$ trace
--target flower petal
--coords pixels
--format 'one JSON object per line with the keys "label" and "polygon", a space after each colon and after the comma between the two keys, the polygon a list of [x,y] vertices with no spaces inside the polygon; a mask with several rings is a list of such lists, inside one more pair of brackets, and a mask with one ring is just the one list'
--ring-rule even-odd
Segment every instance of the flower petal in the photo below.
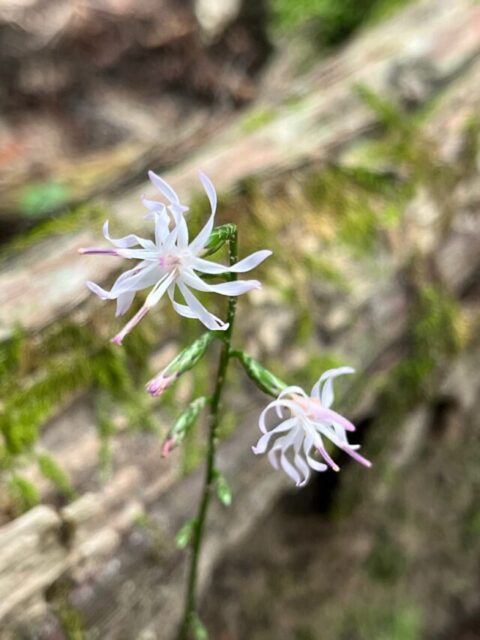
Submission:
{"label": "flower petal", "polygon": [[197,314],[192,311],[189,306],[178,303],[174,298],[175,284],[168,289],[168,295],[173,306],[175,311],[180,315],[192,319],[198,319]]}
{"label": "flower petal", "polygon": [[135,295],[135,291],[130,291],[125,292],[121,294],[117,297],[116,316],[123,315],[130,307],[134,299]]}
{"label": "flower petal", "polygon": [[210,202],[211,210],[213,213],[216,209],[217,205],[217,196],[215,188],[211,181],[203,172],[199,172],[199,178],[205,191]]}
{"label": "flower petal", "polygon": [[152,286],[157,283],[164,273],[156,263],[144,261],[137,266],[121,274],[117,279],[111,289],[111,297],[116,298],[120,295],[129,291],[137,291]]}
{"label": "flower petal", "polygon": [[209,312],[191,292],[183,282],[179,281],[178,286],[187,304],[197,317],[205,326],[211,330],[226,330],[229,325],[221,320],[213,314]]}
{"label": "flower petal", "polygon": [[174,190],[166,181],[151,170],[148,173],[149,178],[152,183],[167,199],[171,203],[180,203],[179,197]]}
{"label": "flower petal", "polygon": [[[333,386],[333,379],[340,375],[351,374],[355,372],[353,368],[346,366],[329,370],[323,373],[315,384],[312,389],[311,395],[319,399],[321,403],[324,407],[329,408],[332,404],[334,399]],[[324,382],[323,389],[320,388]]]}
{"label": "flower petal", "polygon": [[217,201],[215,189],[208,178],[204,174],[200,174],[200,178],[205,189],[211,205],[211,214],[207,222],[194,240],[190,243],[189,248],[193,255],[197,255],[202,250],[208,239],[213,229],[215,217]]}
{"label": "flower petal", "polygon": [[134,246],[139,245],[146,249],[154,249],[155,247],[154,243],[150,240],[142,238],[134,234],[130,234],[121,238],[115,239],[110,236],[109,231],[109,222],[110,221],[106,220],[103,226],[103,234],[105,238],[115,246],[121,249],[127,249]]}
{"label": "flower petal", "polygon": [[226,266],[204,259],[197,257],[191,263],[192,268],[201,272],[211,274],[234,273],[241,273],[246,272],[254,268],[272,254],[272,252],[267,250],[263,250],[254,253],[232,266]]}
{"label": "flower petal", "polygon": [[185,270],[182,276],[186,284],[197,290],[205,292],[213,292],[229,296],[237,296],[247,292],[253,289],[260,288],[262,284],[256,280],[235,281],[211,285],[205,282],[196,274],[190,270]]}
{"label": "flower petal", "polygon": [[103,300],[112,299],[112,297],[110,293],[95,283],[91,281],[86,281],[86,285],[90,290],[91,291],[101,299]]}
{"label": "flower petal", "polygon": [[146,299],[145,304],[148,308],[150,308],[157,304],[174,280],[176,276],[176,272],[172,271],[163,276],[156,284],[152,290],[151,290]]}

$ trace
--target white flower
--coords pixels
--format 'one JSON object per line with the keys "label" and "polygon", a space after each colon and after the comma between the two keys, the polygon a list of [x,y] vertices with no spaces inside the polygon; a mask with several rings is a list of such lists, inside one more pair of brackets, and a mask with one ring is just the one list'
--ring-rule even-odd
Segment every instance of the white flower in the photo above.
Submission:
{"label": "white flower", "polygon": [[[114,299],[118,302],[116,315],[122,315],[129,309],[137,291],[152,287],[143,306],[112,340],[118,344],[163,296],[166,292],[176,312],[183,316],[200,320],[209,330],[225,330],[229,325],[209,312],[190,289],[206,292],[212,292],[227,296],[238,296],[262,285],[256,280],[242,280],[211,284],[204,282],[197,273],[217,275],[246,272],[256,267],[272,253],[267,250],[257,251],[232,266],[225,266],[200,258],[214,226],[217,198],[213,183],[204,175],[200,173],[200,179],[211,204],[211,214],[206,224],[194,240],[190,241],[187,225],[183,214],[186,210],[171,187],[152,172],[149,176],[171,203],[167,206],[157,201],[144,201],[154,222],[155,240],[145,239],[132,234],[116,239],[110,237],[107,220],[103,230],[105,237],[115,248],[88,248],[79,250],[84,254],[105,254],[140,261],[136,266],[120,275],[109,292],[93,282],[87,282],[87,286],[102,299]],[[185,304],[174,299],[177,287]]]}
{"label": "white flower", "polygon": [[[259,427],[263,433],[253,450],[255,454],[264,454],[269,446],[268,458],[274,468],[278,469],[278,454],[280,454],[280,466],[295,482],[297,486],[304,486],[310,478],[311,470],[324,471],[330,466],[334,471],[339,471],[339,467],[329,455],[324,444],[324,437],[368,468],[372,466],[370,462],[356,452],[360,445],[349,445],[346,432],[355,430],[354,425],[341,415],[330,409],[334,399],[333,388],[333,379],[340,375],[355,372],[348,366],[326,371],[312,388],[311,396],[307,395],[303,389],[297,386],[289,386],[281,392],[277,399],[270,403],[259,416]],[[272,409],[276,409],[276,415],[283,420],[278,426],[269,430],[265,422],[267,415]],[[312,449],[320,454],[324,463],[312,457]],[[290,450],[293,455],[290,461],[286,455]],[[284,417],[285,409],[289,415]]]}

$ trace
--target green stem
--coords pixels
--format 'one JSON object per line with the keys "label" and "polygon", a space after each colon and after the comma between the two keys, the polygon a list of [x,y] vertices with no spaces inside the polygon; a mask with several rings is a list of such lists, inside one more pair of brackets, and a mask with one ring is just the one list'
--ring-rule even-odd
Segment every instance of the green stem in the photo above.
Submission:
{"label": "green stem", "polygon": [[[237,297],[229,297],[228,302],[227,321],[229,325],[222,337],[223,343],[220,355],[215,386],[210,405],[208,440],[208,447],[202,495],[195,522],[188,579],[183,616],[177,640],[188,640],[191,627],[197,613],[197,583],[199,562],[207,514],[216,479],[216,454],[218,439],[219,409],[226,376],[231,354],[231,342],[236,310]],[[237,233],[236,228],[229,241],[229,260],[231,265],[237,262]],[[228,275],[230,281],[235,280],[237,276],[233,273]]]}

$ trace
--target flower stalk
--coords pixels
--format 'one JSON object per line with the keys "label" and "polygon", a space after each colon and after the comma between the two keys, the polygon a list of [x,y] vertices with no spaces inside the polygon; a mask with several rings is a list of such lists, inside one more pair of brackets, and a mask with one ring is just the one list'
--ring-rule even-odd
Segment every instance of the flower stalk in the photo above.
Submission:
{"label": "flower stalk", "polygon": [[[197,618],[197,582],[200,556],[208,510],[210,502],[217,478],[216,465],[216,457],[218,441],[219,410],[226,377],[231,355],[231,344],[236,310],[237,298],[232,296],[228,300],[227,323],[228,327],[222,335],[223,342],[218,365],[215,384],[210,406],[208,433],[208,446],[203,488],[194,528],[187,586],[183,616],[177,640],[187,640]],[[237,261],[237,232],[236,227],[228,240],[230,266]],[[228,276],[228,281],[234,281],[238,275],[232,271]]]}

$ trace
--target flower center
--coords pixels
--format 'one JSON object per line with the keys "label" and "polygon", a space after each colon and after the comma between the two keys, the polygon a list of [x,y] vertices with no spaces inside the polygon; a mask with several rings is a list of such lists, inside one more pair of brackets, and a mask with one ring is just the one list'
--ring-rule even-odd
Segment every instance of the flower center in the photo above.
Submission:
{"label": "flower center", "polygon": [[317,413],[318,413],[318,409],[323,409],[322,405],[318,399],[311,397],[307,398],[295,394],[291,397],[301,409],[303,409],[309,418],[315,418]]}
{"label": "flower center", "polygon": [[160,267],[166,269],[170,270],[180,266],[181,264],[181,260],[179,256],[169,255],[165,256],[161,256],[158,260]]}

